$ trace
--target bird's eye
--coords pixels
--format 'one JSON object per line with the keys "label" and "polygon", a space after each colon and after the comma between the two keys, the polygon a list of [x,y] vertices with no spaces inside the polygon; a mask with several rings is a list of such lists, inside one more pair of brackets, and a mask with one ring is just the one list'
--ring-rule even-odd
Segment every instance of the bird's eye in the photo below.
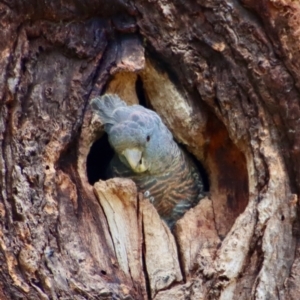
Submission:
{"label": "bird's eye", "polygon": [[146,138],[147,142],[151,141],[150,140],[150,138],[149,134]]}

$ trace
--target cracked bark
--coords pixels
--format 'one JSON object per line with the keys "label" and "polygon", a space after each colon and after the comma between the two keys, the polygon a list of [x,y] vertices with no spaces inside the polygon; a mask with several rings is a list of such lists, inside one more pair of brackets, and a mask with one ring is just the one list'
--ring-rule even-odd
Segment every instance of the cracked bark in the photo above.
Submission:
{"label": "cracked bark", "polygon": [[[0,299],[248,299],[298,299],[300,292],[299,270],[300,266],[298,200],[300,188],[299,79],[299,33],[300,7],[297,1],[255,1],[251,0],[231,1],[150,1],[94,0],[84,3],[70,0],[45,2],[0,1],[0,66],[2,71],[0,77]],[[117,179],[90,183],[88,176],[87,160],[91,147],[103,134],[100,120],[93,116],[88,106],[90,99],[105,92],[115,92],[129,103],[142,102],[157,111],[178,142],[187,148],[203,165],[209,176],[209,194],[180,220],[172,234],[160,219],[151,204],[139,195],[132,181]]]}

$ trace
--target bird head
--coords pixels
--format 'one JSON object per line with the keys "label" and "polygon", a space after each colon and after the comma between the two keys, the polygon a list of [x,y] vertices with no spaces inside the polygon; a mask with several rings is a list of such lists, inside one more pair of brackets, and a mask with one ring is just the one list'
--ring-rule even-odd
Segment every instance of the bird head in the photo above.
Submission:
{"label": "bird head", "polygon": [[139,173],[148,172],[153,174],[157,172],[161,172],[167,165],[172,163],[172,155],[175,143],[173,139],[172,135],[156,113],[139,105],[127,106],[117,95],[105,95],[92,101],[92,106],[99,115],[105,127],[105,131],[107,132],[109,141],[111,145],[121,161],[135,173]]}

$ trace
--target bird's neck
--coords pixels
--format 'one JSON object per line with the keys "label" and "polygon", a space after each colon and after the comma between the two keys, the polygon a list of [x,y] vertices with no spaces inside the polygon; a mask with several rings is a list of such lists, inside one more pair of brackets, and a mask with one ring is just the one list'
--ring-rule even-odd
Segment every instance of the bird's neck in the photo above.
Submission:
{"label": "bird's neck", "polygon": [[161,174],[170,172],[172,170],[172,166],[179,160],[181,159],[181,155],[182,151],[174,140],[171,144],[167,151],[165,151],[165,150],[161,152],[157,159],[157,162],[155,162],[155,168],[152,168],[151,172],[149,173],[156,174]]}

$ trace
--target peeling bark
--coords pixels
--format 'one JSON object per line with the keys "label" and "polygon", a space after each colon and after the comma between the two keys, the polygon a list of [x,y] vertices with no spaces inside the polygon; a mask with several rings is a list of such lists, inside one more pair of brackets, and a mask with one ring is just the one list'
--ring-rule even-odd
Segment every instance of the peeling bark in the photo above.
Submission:
{"label": "peeling bark", "polygon": [[[7,299],[285,299],[299,299],[299,217],[300,161],[299,50],[299,4],[295,1],[280,0],[202,1],[125,1],[119,0],[109,1],[93,0],[86,3],[71,0],[45,2],[0,1],[0,99],[0,299]],[[105,137],[100,119],[93,115],[89,107],[90,99],[106,92],[116,93],[130,104],[141,102],[157,112],[179,142],[202,164],[208,176],[209,188],[207,195],[176,224],[173,233],[162,221],[149,201],[138,195],[133,181],[122,179],[100,180],[94,183],[89,178],[89,163],[103,170],[107,164],[104,143]],[[92,147],[99,141],[99,157],[88,162]]]}

